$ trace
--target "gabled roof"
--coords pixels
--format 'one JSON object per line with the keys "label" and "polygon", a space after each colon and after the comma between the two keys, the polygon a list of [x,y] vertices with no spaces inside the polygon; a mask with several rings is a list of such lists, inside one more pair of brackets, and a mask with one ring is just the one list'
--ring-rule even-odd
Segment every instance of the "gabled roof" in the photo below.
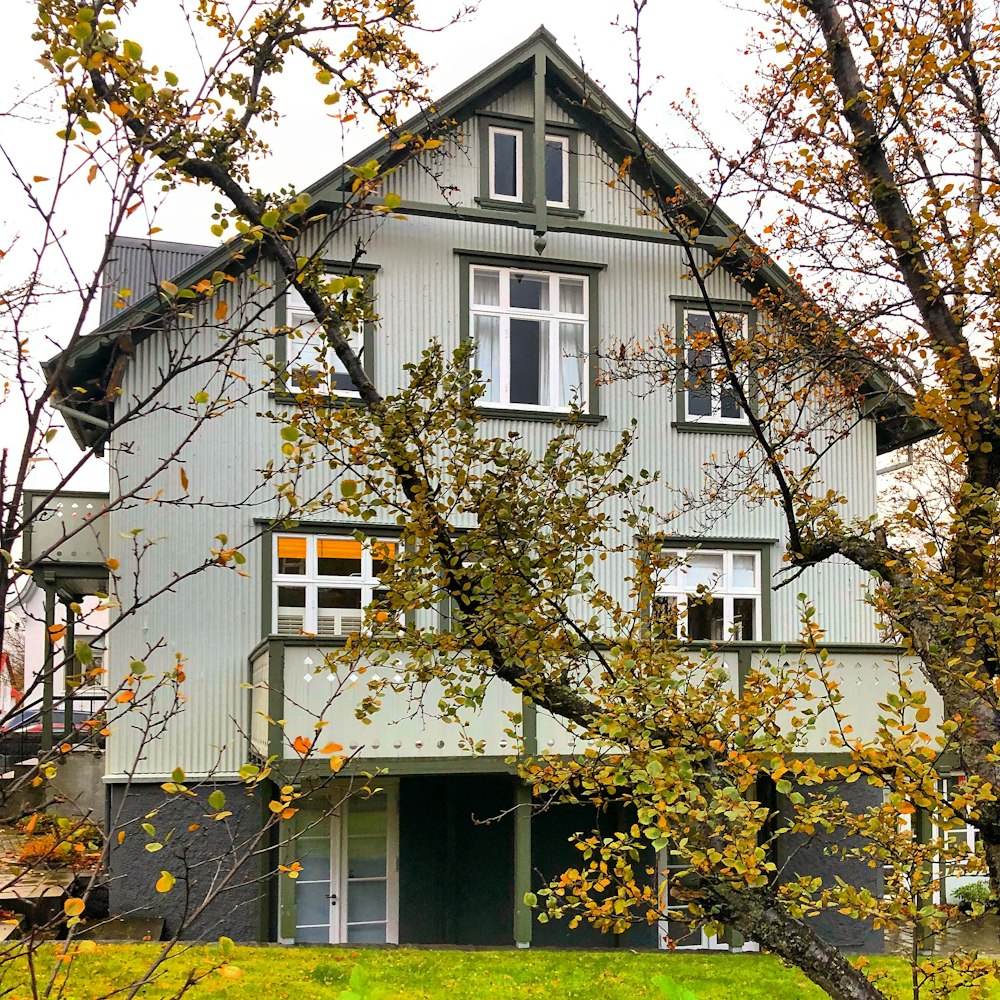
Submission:
{"label": "gabled roof", "polygon": [[[714,204],[706,213],[707,202],[697,184],[642,131],[637,129],[631,116],[618,106],[557,43],[553,35],[542,25],[520,44],[423,111],[401,125],[396,134],[430,134],[443,131],[450,122],[464,120],[498,94],[532,75],[538,55],[545,58],[546,92],[588,131],[618,162],[641,151],[657,182],[666,189],[691,192],[690,213],[702,223],[698,243],[710,251],[722,247],[737,251],[729,254],[733,266],[755,256],[754,285],[797,295],[802,289],[779,267],[748,241],[740,227]],[[101,443],[112,414],[114,394],[108,391],[108,380],[125,363],[137,343],[159,330],[163,301],[156,289],[100,325],[94,332],[42,366],[50,376],[61,359],[65,365],[60,408],[74,437],[83,447]],[[878,421],[878,447],[881,454],[935,433],[936,427],[912,416],[911,398],[880,373],[867,380],[871,391],[869,415]],[[402,161],[407,153],[394,148],[397,139],[390,134],[304,189],[313,197],[310,214],[322,211],[324,206],[344,202],[354,178],[349,166],[374,160],[389,166]],[[255,261],[260,244],[237,238],[196,258],[170,279],[179,287],[188,287],[216,270],[238,273]],[[172,244],[180,254],[205,248]],[[87,388],[87,393],[74,392],[75,387]]]}

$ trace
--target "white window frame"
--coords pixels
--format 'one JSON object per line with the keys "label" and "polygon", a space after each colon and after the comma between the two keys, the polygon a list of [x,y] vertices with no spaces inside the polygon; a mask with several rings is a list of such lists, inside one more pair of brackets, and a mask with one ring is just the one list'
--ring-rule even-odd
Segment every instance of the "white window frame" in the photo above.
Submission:
{"label": "white window frame", "polygon": [[[361,593],[361,606],[357,613],[363,621],[367,609],[373,601],[382,582],[373,574],[373,546],[379,543],[399,545],[394,539],[367,538],[362,542],[361,569],[359,575],[343,576],[321,576],[318,569],[318,544],[321,540],[356,541],[351,536],[279,532],[273,534],[272,549],[272,635],[289,635],[294,633],[279,630],[279,587],[301,587],[305,589],[304,621],[301,630],[302,634],[323,638],[346,638],[347,632],[320,636],[318,629],[319,608],[318,597],[320,589],[325,587],[357,590]],[[306,539],[306,572],[300,575],[279,573],[278,545],[281,538]]]}
{"label": "white window frame", "polygon": [[[360,398],[356,388],[331,388],[329,377],[331,364],[336,372],[347,377],[347,372],[339,358],[322,335],[322,329],[296,287],[289,283],[285,297],[285,324],[289,330],[285,342],[285,365],[286,379],[294,391],[304,391],[295,384],[293,373],[296,369],[310,370],[310,365],[301,363],[310,359],[310,354],[322,354],[328,358],[323,379],[317,381],[316,390],[323,395]],[[349,331],[347,337],[349,343],[363,361],[364,331],[363,326]],[[329,272],[324,276],[326,280],[344,276]],[[290,332],[294,330],[298,332],[294,337]],[[362,283],[368,280],[362,277]]]}
{"label": "white window frame", "polygon": [[[495,125],[490,125],[488,138],[489,174],[489,195],[491,199],[516,203],[524,203],[524,171],[523,167],[524,149],[524,129]],[[496,192],[495,152],[494,137],[501,134],[513,136],[515,140],[515,180],[516,192],[513,196]]]}
{"label": "white window frame", "polygon": [[[677,562],[671,569],[661,571],[661,577],[666,574],[667,580],[658,580],[654,594],[654,604],[659,599],[672,599],[676,601],[677,621],[677,638],[683,641],[761,641],[763,636],[763,588],[761,551],[751,548],[728,549],[723,547],[703,548],[665,549],[662,554]],[[687,559],[696,554],[710,556],[722,555],[723,567],[721,579],[708,589],[714,601],[721,601],[723,608],[723,638],[718,640],[688,640],[686,624],[688,597],[697,590],[697,585],[688,583]],[[734,621],[734,599],[754,598],[754,640],[732,640]],[[728,583],[733,579],[733,559],[737,556],[753,556],[755,586],[748,588],[735,587]]]}
{"label": "white window frame", "polygon": [[[583,326],[584,368],[580,397],[576,401],[580,409],[587,411],[589,406],[590,278],[583,274],[553,271],[539,271],[526,268],[471,264],[468,269],[469,297],[469,336],[475,339],[475,315],[499,317],[500,378],[496,390],[497,399],[479,401],[480,408],[519,409],[529,411],[570,412],[571,407],[554,401],[558,401],[562,358],[559,325],[562,321]],[[547,328],[549,377],[547,398],[537,404],[511,402],[511,364],[510,323],[512,319],[524,319],[538,322]],[[510,307],[510,281],[513,274],[548,279],[550,305],[559,302],[559,279],[570,279],[583,282],[583,314],[577,314]],[[475,274],[487,272],[499,275],[499,306],[475,304]],[[475,370],[475,355],[470,362]]]}
{"label": "white window frame", "polygon": [[[691,349],[688,340],[689,317],[693,315],[709,317],[709,311],[702,309],[684,307],[683,314],[684,350],[683,356],[686,382],[684,389],[684,414],[686,422],[697,423],[707,423],[734,426],[745,426],[749,424],[749,418],[745,411],[734,417],[723,416],[721,410],[722,389],[725,384],[714,377],[715,370],[726,364],[721,350],[716,346],[707,348],[711,353],[712,375],[709,380],[710,406],[711,412],[707,414],[695,414],[691,412],[690,402],[694,373],[688,365],[688,353]],[[716,315],[721,321],[727,317],[739,317],[742,327],[742,336],[746,336],[748,332],[749,316],[745,311],[731,310],[715,310]]]}
{"label": "white window frame", "polygon": [[562,147],[562,198],[558,200],[551,200],[547,199],[548,190],[547,177],[542,178],[541,190],[546,196],[546,204],[551,207],[570,208],[569,160],[570,148],[570,138],[565,135],[550,134],[545,136],[545,143],[556,143]]}

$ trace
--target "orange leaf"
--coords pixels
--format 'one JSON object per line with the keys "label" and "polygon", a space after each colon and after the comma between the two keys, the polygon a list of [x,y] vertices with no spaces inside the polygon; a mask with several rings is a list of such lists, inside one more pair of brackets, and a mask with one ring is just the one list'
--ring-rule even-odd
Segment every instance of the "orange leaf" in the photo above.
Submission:
{"label": "orange leaf", "polygon": [[226,319],[228,312],[228,303],[224,300],[220,300],[215,311],[215,319],[220,322]]}
{"label": "orange leaf", "polygon": [[135,695],[134,691],[128,690],[130,691],[124,691],[118,694],[115,702],[124,704],[134,699]]}
{"label": "orange leaf", "polygon": [[126,836],[126,831],[122,830],[117,833],[117,841],[120,846],[122,844]]}
{"label": "orange leaf", "polygon": [[109,104],[109,110],[114,114],[120,117],[124,117],[128,111],[127,106],[120,102],[113,99]]}
{"label": "orange leaf", "polygon": [[337,743],[328,743],[321,749],[322,754],[335,753],[343,750],[343,746]]}
{"label": "orange leaf", "polygon": [[78,917],[84,912],[85,906],[84,902],[81,898],[75,897],[71,897],[64,902],[64,913],[69,917]]}
{"label": "orange leaf", "polygon": [[180,480],[182,488],[186,493],[188,491],[189,481],[186,470],[183,466],[180,469]]}

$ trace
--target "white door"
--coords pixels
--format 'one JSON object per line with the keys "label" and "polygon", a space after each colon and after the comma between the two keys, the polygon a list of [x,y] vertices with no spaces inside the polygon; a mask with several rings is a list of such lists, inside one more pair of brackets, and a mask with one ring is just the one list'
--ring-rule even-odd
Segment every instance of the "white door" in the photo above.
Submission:
{"label": "white door", "polygon": [[[368,798],[357,792],[333,811],[317,807],[299,810],[298,835],[285,853],[288,858],[298,861],[303,868],[294,883],[294,941],[301,943],[396,943],[398,939],[398,827],[397,790],[394,785]],[[287,878],[282,884],[286,892]]]}
{"label": "white door", "polygon": [[657,854],[660,897],[663,902],[664,918],[658,922],[659,937],[658,944],[659,948],[666,949],[671,947],[671,941],[675,949],[703,949],[728,950],[730,945],[719,941],[716,936],[707,934],[703,928],[691,929],[689,925],[691,914],[684,899],[672,899],[670,893],[671,879],[687,866],[676,862],[668,848]]}

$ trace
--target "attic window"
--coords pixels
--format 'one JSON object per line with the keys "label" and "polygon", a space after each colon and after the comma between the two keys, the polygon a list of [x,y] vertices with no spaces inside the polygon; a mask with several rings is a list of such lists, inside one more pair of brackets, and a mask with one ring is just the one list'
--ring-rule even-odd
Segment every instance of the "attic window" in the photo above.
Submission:
{"label": "attic window", "polygon": [[495,199],[520,202],[524,200],[523,189],[523,144],[524,135],[521,129],[504,128],[491,126],[489,130],[489,156],[490,197]]}
{"label": "attic window", "polygon": [[[534,197],[531,181],[531,172],[525,169],[526,159],[530,161],[530,154],[532,130],[511,125],[489,125],[486,152],[488,163],[488,196],[490,200],[515,203],[522,205],[531,202]],[[570,171],[569,166],[571,142],[568,134],[546,134],[544,142],[544,188],[547,205],[556,208],[569,208],[571,201]]]}

